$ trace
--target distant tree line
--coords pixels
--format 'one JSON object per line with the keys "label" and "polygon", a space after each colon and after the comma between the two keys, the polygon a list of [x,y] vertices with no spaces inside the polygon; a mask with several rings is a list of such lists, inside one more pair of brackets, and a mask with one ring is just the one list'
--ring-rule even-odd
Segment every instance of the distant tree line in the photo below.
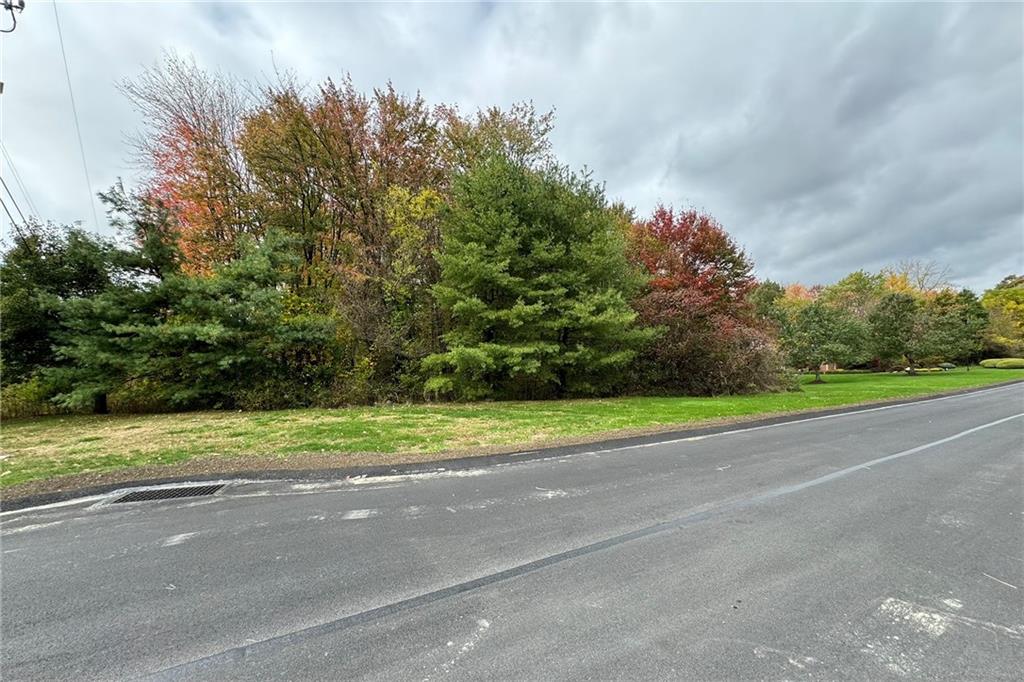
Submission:
{"label": "distant tree line", "polygon": [[831,286],[806,287],[797,283],[786,287],[770,281],[760,283],[750,296],[761,317],[771,322],[792,367],[815,371],[822,366],[833,365],[846,368],[903,369],[912,372],[918,367],[946,362],[975,362],[984,357],[1019,356],[1024,348],[1024,318],[1012,302],[1024,299],[1024,278],[1010,276],[979,298],[969,290],[955,290],[943,276],[931,277],[944,269],[918,261],[909,261],[877,273],[855,271]]}
{"label": "distant tree line", "polygon": [[467,114],[386,88],[360,94],[349,80],[302,89],[286,78],[261,88],[207,72],[173,55],[122,87],[147,122],[135,145],[147,179],[134,190],[118,185],[101,196],[119,236],[107,239],[73,226],[23,225],[3,250],[0,344],[5,399],[71,410],[253,409],[416,400],[537,399],[634,393],[713,394],[774,390],[790,385],[786,366],[811,369],[823,363],[876,366],[976,358],[985,347],[1020,345],[1020,281],[1009,281],[981,298],[928,282],[929,272],[854,273],[834,286],[816,290],[755,282],[751,260],[711,215],[659,206],[647,219],[606,198],[603,185],[558,163],[549,146],[552,118],[527,104]]}

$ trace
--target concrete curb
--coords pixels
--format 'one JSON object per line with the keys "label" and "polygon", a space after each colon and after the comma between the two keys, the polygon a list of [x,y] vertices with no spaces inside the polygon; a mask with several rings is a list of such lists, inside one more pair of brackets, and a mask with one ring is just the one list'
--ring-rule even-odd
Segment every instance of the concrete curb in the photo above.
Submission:
{"label": "concrete curb", "polygon": [[404,464],[363,466],[317,469],[289,469],[213,472],[200,475],[151,478],[99,485],[51,493],[39,493],[17,498],[0,500],[0,511],[12,511],[104,494],[131,487],[231,480],[262,481],[277,480],[326,481],[358,476],[385,476],[435,472],[441,470],[459,470],[567,456],[585,452],[654,444],[661,442],[801,421],[813,418],[861,412],[888,406],[906,405],[986,391],[1024,383],[1024,378],[982,386],[907,398],[884,400],[841,407],[805,411],[765,418],[752,417],[725,424],[685,428],[669,431],[499,454],[472,456]]}

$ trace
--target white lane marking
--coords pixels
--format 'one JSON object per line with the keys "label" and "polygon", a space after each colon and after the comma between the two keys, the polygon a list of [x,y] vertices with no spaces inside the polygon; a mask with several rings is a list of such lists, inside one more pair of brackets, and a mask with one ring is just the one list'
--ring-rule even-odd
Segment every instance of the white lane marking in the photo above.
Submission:
{"label": "white lane marking", "polygon": [[[326,482],[298,483],[290,485],[292,490],[305,492],[310,491],[327,490],[339,488],[345,485],[346,481],[330,481]],[[259,495],[265,495],[269,493],[261,491]]]}
{"label": "white lane marking", "polygon": [[195,532],[188,532],[171,536],[165,539],[162,544],[163,547],[168,547],[178,545],[195,536],[199,533]]}
{"label": "white lane marking", "polygon": [[442,478],[458,478],[484,475],[491,472],[486,468],[477,468],[473,469],[458,469],[454,470],[442,469],[405,474],[371,476],[367,475],[352,476],[338,481],[333,481],[302,483],[295,483],[291,485],[291,490],[304,492],[313,491],[328,491],[348,489],[352,486],[362,486],[386,483],[394,483],[437,479]]}
{"label": "white lane marking", "polygon": [[[380,490],[397,487],[402,484],[398,483],[387,485],[380,484],[372,486],[354,487],[345,480],[314,484],[296,484],[289,480],[275,479],[260,482],[269,485],[284,483],[291,484],[291,490],[262,490],[255,492],[233,492],[229,495],[218,499],[226,499],[249,498],[277,496],[301,496],[359,491],[359,492]],[[296,490],[295,485],[304,485],[311,487],[307,489]]]}
{"label": "white lane marking", "polygon": [[443,469],[432,471],[404,474],[372,476],[357,476],[346,479],[347,483],[354,485],[363,485],[383,483],[428,480],[440,478],[458,478],[479,476],[491,473],[490,468],[475,468],[473,469],[457,469],[453,470]]}
{"label": "white lane marking", "polygon": [[542,492],[532,494],[531,497],[538,499],[553,499],[557,497],[567,497],[570,495],[567,491],[559,489],[537,489]]}
{"label": "white lane marking", "polygon": [[992,580],[1011,588],[1015,590],[1019,589],[1018,587],[986,573],[982,572],[982,575]]}
{"label": "white lane marking", "polygon": [[378,515],[378,509],[357,509],[346,512],[342,515],[342,520],[356,520],[365,519]]}
{"label": "white lane marking", "polygon": [[[624,446],[603,450],[598,450],[594,452],[612,452],[640,448],[644,448],[732,435],[817,421],[852,416],[867,413],[928,404],[948,400],[967,398],[999,391],[1018,388],[1019,384],[983,390],[965,394],[948,396],[862,409],[836,414],[825,415],[784,421],[779,423],[734,429],[700,436],[665,440],[639,445]],[[836,406],[837,410],[844,406]]]}
{"label": "white lane marking", "polygon": [[110,494],[96,495],[78,498],[20,509],[0,512],[0,518],[12,515],[54,509],[81,504],[83,505],[88,503],[105,499]]}
{"label": "white lane marking", "polygon": [[62,524],[64,520],[59,520],[55,521],[32,524],[10,529],[4,528],[2,532],[4,535],[8,535],[50,527]]}
{"label": "white lane marking", "polygon": [[971,428],[950,436],[906,450],[848,467],[811,480],[779,488],[751,499],[758,500],[781,496],[825,483],[848,475],[854,472],[866,469],[879,464],[908,456],[957,440],[971,434],[1023,417],[1024,413],[1020,413]]}
{"label": "white lane marking", "polygon": [[958,610],[962,608],[963,604],[959,600],[951,598],[941,600],[943,604],[950,608]]}
{"label": "white lane marking", "polygon": [[220,480],[211,480],[189,481],[166,484],[159,484],[122,488],[106,493],[75,498],[62,501],[0,512],[0,518],[72,506],[92,504],[89,508],[94,508],[102,503],[131,491],[174,488],[198,485],[235,485],[255,483],[260,482],[253,479],[222,479]]}

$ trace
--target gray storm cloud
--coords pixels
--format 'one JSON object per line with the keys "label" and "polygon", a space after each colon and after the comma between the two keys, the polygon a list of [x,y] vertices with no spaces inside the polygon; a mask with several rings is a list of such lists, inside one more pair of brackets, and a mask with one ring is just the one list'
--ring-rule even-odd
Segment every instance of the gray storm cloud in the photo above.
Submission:
{"label": "gray storm cloud", "polygon": [[829,282],[856,268],[875,268],[909,257],[948,262],[958,283],[980,289],[1024,267],[1024,67],[1022,61],[1024,6],[1008,5],[525,5],[159,4],[61,3],[60,11],[93,186],[85,187],[51,9],[44,2],[29,2],[15,33],[3,36],[2,138],[44,219],[92,223],[87,192],[103,191],[119,176],[134,177],[126,139],[141,123],[114,87],[169,49],[193,54],[201,65],[258,80],[287,69],[312,83],[347,71],[364,90],[391,80],[399,89],[468,108],[525,100],[556,111],[555,149],[566,164],[588,168],[607,183],[608,193],[647,214],[657,202],[702,207],[718,217],[756,260],[759,275],[785,281]]}

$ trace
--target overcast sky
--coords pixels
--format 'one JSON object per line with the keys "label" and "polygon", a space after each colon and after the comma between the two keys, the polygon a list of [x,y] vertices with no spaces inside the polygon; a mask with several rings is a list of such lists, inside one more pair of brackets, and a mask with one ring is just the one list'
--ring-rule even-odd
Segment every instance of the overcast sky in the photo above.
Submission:
{"label": "overcast sky", "polygon": [[[156,61],[165,48],[193,55],[201,66],[265,80],[276,66],[312,83],[348,72],[364,91],[391,80],[403,92],[421,91],[427,101],[458,103],[464,110],[525,100],[556,111],[555,150],[565,164],[591,169],[610,194],[647,215],[658,202],[705,209],[717,217],[754,258],[759,276],[787,282],[828,283],[857,268],[876,269],[903,258],[933,259],[950,265],[957,283],[981,290],[1011,272],[1024,272],[1024,65],[1024,7],[1020,5],[649,4],[358,5],[334,3],[62,2],[58,5],[92,185],[84,179],[50,0],[29,0],[14,33],[2,35],[2,139],[39,213],[46,219],[94,226],[88,195],[135,176],[125,138],[139,129],[139,119],[114,85]],[[5,161],[2,172],[24,211],[30,210]]]}

